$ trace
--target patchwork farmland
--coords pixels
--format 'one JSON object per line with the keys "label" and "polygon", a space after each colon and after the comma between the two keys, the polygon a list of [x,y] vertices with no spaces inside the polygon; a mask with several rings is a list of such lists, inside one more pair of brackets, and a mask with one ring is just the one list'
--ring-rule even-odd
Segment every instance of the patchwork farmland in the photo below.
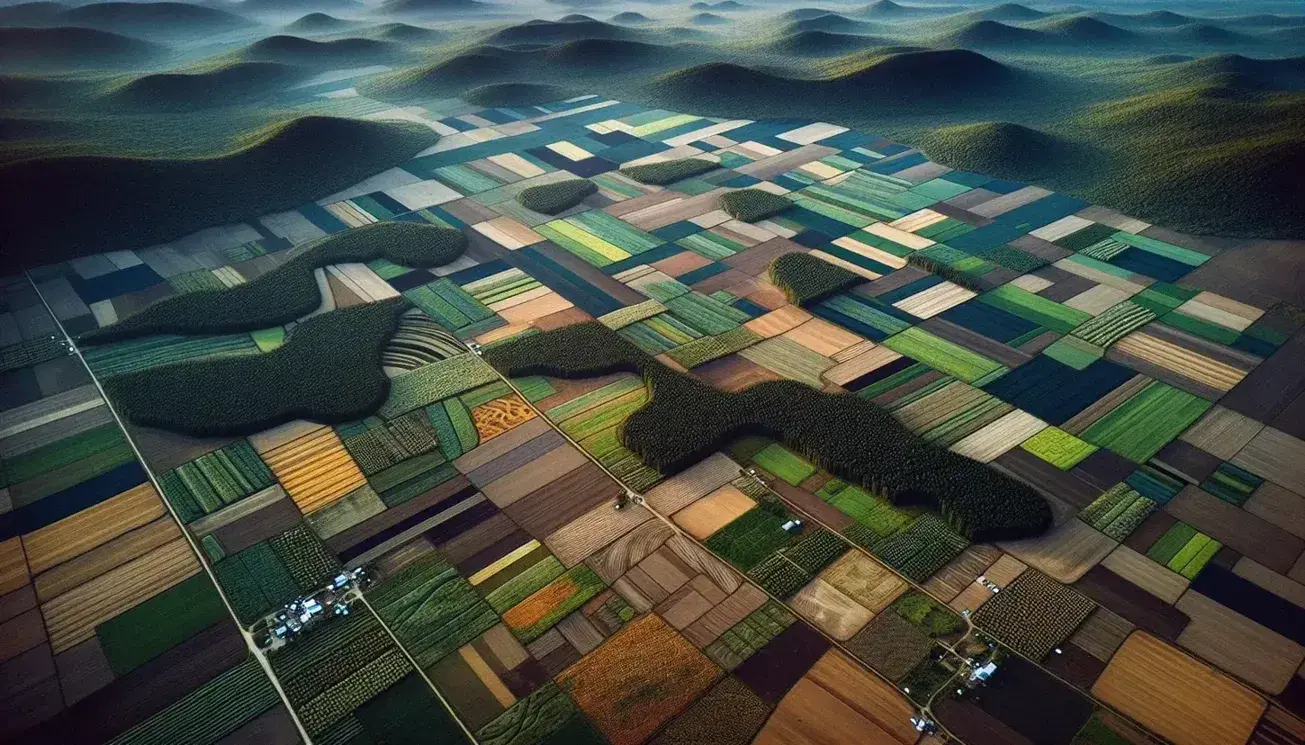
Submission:
{"label": "patchwork farmland", "polygon": [[[1260,288],[1207,290],[1204,270],[1236,247],[1180,234],[1034,186],[950,169],[877,135],[810,121],[719,120],[585,96],[534,106],[489,108],[447,98],[417,108],[442,138],[415,158],[317,202],[163,244],[40,267],[3,280],[0,545],[0,735],[16,742],[215,743],[611,743],[1233,743],[1302,742],[1305,724],[1305,313]],[[331,616],[285,642],[268,642],[267,616],[361,569]],[[128,397],[121,381],[205,380],[214,386]],[[323,101],[357,97],[364,69],[306,90]],[[376,386],[329,384],[364,362]],[[366,326],[328,325],[370,313]]]}

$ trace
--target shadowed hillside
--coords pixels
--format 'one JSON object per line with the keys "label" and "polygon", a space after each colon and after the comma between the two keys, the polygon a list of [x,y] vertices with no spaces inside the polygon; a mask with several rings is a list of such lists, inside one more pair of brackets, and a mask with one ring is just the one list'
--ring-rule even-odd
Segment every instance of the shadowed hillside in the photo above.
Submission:
{"label": "shadowed hillside", "polygon": [[1145,41],[1140,35],[1086,16],[1076,16],[1065,18],[1053,18],[1032,27],[1017,26],[993,20],[975,21],[937,39],[934,44],[986,49],[1027,50],[1033,51],[1042,48],[1100,51],[1111,47],[1130,46]]}
{"label": "shadowed hillside", "polygon": [[699,51],[681,46],[594,38],[562,42],[551,45],[515,45],[510,48],[488,45],[480,45],[428,65],[379,76],[361,86],[365,94],[385,100],[417,100],[427,97],[459,96],[467,88],[498,83],[567,81],[573,78],[595,80],[613,74],[649,69],[665,69],[690,57],[699,57]]}
{"label": "shadowed hillside", "polygon": [[1145,214],[1148,220],[1184,231],[1235,236],[1288,237],[1305,235],[1305,212],[1299,208],[1305,198],[1305,182],[1298,177],[1305,167],[1305,94],[1294,92],[1263,93],[1219,86],[1196,86],[1147,94],[1093,106],[1068,122],[1067,130],[1089,136],[1128,167],[1127,173],[1090,185],[1084,196],[1134,214]]}
{"label": "shadowed hillside", "polygon": [[1305,90],[1305,56],[1277,59],[1257,59],[1235,54],[1223,54],[1194,59],[1181,58],[1154,73],[1154,79],[1165,87],[1174,88],[1196,85],[1202,85],[1253,90]]}
{"label": "shadowed hillside", "polygon": [[526,83],[496,83],[477,87],[465,92],[461,97],[468,102],[487,107],[512,106],[527,106],[561,100],[576,94],[570,91],[553,85]]}
{"label": "shadowed hillside", "polygon": [[821,15],[797,20],[787,25],[784,29],[789,33],[795,33],[807,31],[821,31],[835,33],[853,34],[858,33],[870,33],[878,30],[879,26],[875,24],[857,21],[835,13],[826,13]]}
{"label": "shadowed hillside", "polygon": [[363,4],[354,0],[245,0],[233,7],[239,12],[296,12],[303,13],[328,11],[359,11],[363,9]]}
{"label": "shadowed hillside", "polygon": [[440,16],[479,11],[488,8],[487,4],[472,0],[386,0],[380,7],[380,12],[387,14],[418,17],[423,16]]}
{"label": "shadowed hillside", "polygon": [[470,87],[512,78],[524,72],[529,54],[486,45],[482,45],[430,65],[379,76],[365,84],[364,89],[372,95],[419,98],[425,96],[445,96]]}
{"label": "shadowed hillside", "polygon": [[343,188],[405,160],[439,139],[429,128],[406,123],[376,122],[326,117],[305,117],[264,129],[247,138],[239,148],[217,157],[181,160],[86,156],[37,158],[0,166],[0,182],[44,184],[40,190],[16,190],[0,204],[0,216],[9,232],[0,261],[12,267],[46,264],[89,253],[134,248],[169,241],[206,227],[251,219],[258,215],[290,209]]}
{"label": "shadowed hillside", "polygon": [[75,127],[71,123],[60,120],[4,116],[0,116],[0,141],[7,143],[17,140],[32,139],[36,140],[67,135],[75,131]]}
{"label": "shadowed hillside", "polygon": [[1222,18],[1218,19],[1218,25],[1225,27],[1276,28],[1305,26],[1305,16],[1285,16],[1269,14],[1255,14]]}
{"label": "shadowed hillside", "polygon": [[1021,22],[1032,21],[1044,18],[1051,14],[1014,3],[1005,3],[988,8],[969,12],[969,16],[977,20],[987,20]]}
{"label": "shadowed hillside", "polygon": [[640,13],[627,11],[615,15],[609,20],[614,23],[625,24],[643,24],[652,22],[653,19]]}
{"label": "shadowed hillside", "polygon": [[939,37],[938,44],[963,47],[992,48],[1019,47],[1031,47],[1048,44],[1053,40],[1043,31],[1019,27],[992,20],[980,20],[966,25],[957,30]]}
{"label": "shadowed hillside", "polygon": [[0,75],[0,107],[17,110],[28,108],[54,107],[68,102],[88,89],[89,84],[83,81],[57,78],[46,78],[28,75]]}
{"label": "shadowed hillside", "polygon": [[834,14],[834,11],[820,8],[800,8],[787,11],[779,16],[780,20],[792,22],[806,20]]}
{"label": "shadowed hillside", "polygon": [[102,99],[108,105],[132,110],[181,112],[207,108],[250,103],[278,92],[290,83],[307,75],[302,69],[280,63],[258,62],[240,62],[196,73],[167,73],[142,76],[110,90]]}
{"label": "shadowed hillside", "polygon": [[915,6],[906,6],[896,3],[891,0],[879,0],[858,10],[854,14],[877,20],[890,20],[908,19],[935,14],[940,11],[930,8]]}
{"label": "shadowed hillside", "polygon": [[533,20],[504,28],[488,36],[485,41],[492,44],[524,44],[531,43],[546,44],[583,39],[624,39],[633,38],[634,34],[631,30],[615,25],[586,18],[582,21],[557,21]]}
{"label": "shadowed hillside", "polygon": [[39,1],[15,4],[7,7],[0,7],[0,24],[20,26],[38,26],[58,24],[60,19],[69,7],[63,3]]}
{"label": "shadowed hillside", "polygon": [[284,27],[290,31],[316,33],[335,31],[355,25],[353,22],[340,19],[325,13],[315,12],[303,16]]}
{"label": "shadowed hillside", "polygon": [[1087,17],[1120,27],[1149,29],[1154,28],[1165,28],[1184,25],[1192,22],[1192,18],[1170,11],[1153,11],[1148,13],[1130,14],[1103,12],[1088,13]]}
{"label": "shadowed hillside", "polygon": [[658,45],[632,41],[619,41],[607,39],[582,39],[563,43],[549,47],[544,52],[544,57],[550,62],[569,67],[587,67],[594,68],[635,66],[651,60],[666,59],[665,55],[670,50]]}
{"label": "shadowed hillside", "polygon": [[748,10],[748,6],[733,0],[720,0],[720,2],[695,2],[690,5],[690,9],[695,10],[701,10],[717,12],[734,12]]}
{"label": "shadowed hillside", "polygon": [[266,38],[249,45],[238,53],[240,59],[257,62],[272,62],[319,67],[349,64],[367,64],[393,60],[403,55],[402,49],[393,43],[371,39],[357,38],[348,38],[329,41],[317,41],[289,35],[278,35]]}
{"label": "shadowed hillside", "polygon": [[973,96],[986,96],[998,92],[1013,81],[1014,75],[1009,68],[978,53],[958,49],[944,50],[884,50],[849,55],[824,64],[818,77],[807,79],[790,78],[734,64],[716,62],[688,68],[661,76],[651,86],[657,93],[688,101],[708,96],[728,95],[732,99],[750,102],[766,99],[793,102],[812,100],[900,100],[900,90],[910,88],[915,101],[942,99],[957,101]]}
{"label": "shadowed hillside", "polygon": [[110,32],[78,27],[20,28],[0,28],[0,47],[3,51],[0,61],[0,68],[12,70],[56,70],[72,68],[89,69],[115,68],[145,64],[165,51],[163,46]]}
{"label": "shadowed hillside", "polygon": [[887,45],[890,41],[883,38],[850,34],[842,34],[816,30],[789,33],[764,46],[764,50],[777,54],[785,54],[803,56],[834,56],[867,49],[872,47]]}
{"label": "shadowed hillside", "polygon": [[368,31],[368,35],[382,40],[400,43],[435,43],[448,38],[449,33],[441,30],[431,29],[399,22],[395,22],[374,27]]}
{"label": "shadowed hillside", "polygon": [[927,50],[880,53],[875,52],[847,57],[830,67],[831,82],[852,87],[857,91],[866,92],[877,90],[888,92],[895,88],[909,87],[918,94],[928,94],[963,96],[967,93],[979,93],[997,89],[1012,77],[1011,70],[1002,64],[980,54],[965,50],[952,49],[948,50]]}
{"label": "shadowed hillside", "polygon": [[1067,18],[1056,18],[1040,26],[1051,36],[1070,42],[1082,44],[1120,44],[1137,42],[1141,39],[1139,35],[1097,19],[1085,16],[1075,16]]}
{"label": "shadowed hillside", "polygon": [[691,20],[694,24],[701,25],[721,25],[731,23],[728,18],[712,13],[700,13],[693,16]]}
{"label": "shadowed hillside", "polygon": [[1172,41],[1183,43],[1192,43],[1206,45],[1240,45],[1255,42],[1254,38],[1206,23],[1191,23],[1170,29],[1165,32],[1165,37]]}
{"label": "shadowed hillside", "polygon": [[215,8],[180,2],[100,2],[70,9],[63,16],[61,23],[100,29],[149,38],[154,34],[206,35],[255,25],[249,19]]}

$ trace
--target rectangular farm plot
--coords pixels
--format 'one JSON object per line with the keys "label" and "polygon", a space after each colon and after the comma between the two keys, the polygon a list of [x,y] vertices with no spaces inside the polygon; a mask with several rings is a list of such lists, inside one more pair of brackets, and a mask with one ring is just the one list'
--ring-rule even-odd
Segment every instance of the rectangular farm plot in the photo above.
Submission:
{"label": "rectangular farm plot", "polygon": [[916,327],[911,327],[883,341],[883,346],[920,361],[940,371],[969,383],[994,374],[1002,370],[1002,365]]}
{"label": "rectangular farm plot", "polygon": [[247,441],[242,440],[192,461],[162,475],[159,479],[165,495],[183,521],[189,522],[203,515],[211,514],[273,484],[273,474]]}
{"label": "rectangular farm plot", "polygon": [[537,639],[573,611],[577,609],[604,589],[605,585],[601,578],[586,565],[582,564],[572,568],[504,613],[504,621],[516,636],[525,644]]}
{"label": "rectangular farm plot", "polygon": [[1264,691],[1274,694],[1282,693],[1305,659],[1305,647],[1267,628],[1196,591],[1188,591],[1175,605],[1192,619],[1177,640],[1178,644]]}
{"label": "rectangular farm plot", "polygon": [[1211,406],[1210,402],[1158,381],[1153,383],[1091,426],[1082,435],[1082,439],[1113,451],[1138,463],[1143,463],[1152,457],[1202,415]]}
{"label": "rectangular farm plot", "polygon": [[368,592],[368,597],[378,614],[390,627],[420,665],[429,666],[475,639],[498,623],[498,619],[491,607],[466,580],[459,576],[455,568],[437,554],[431,553],[406,567]]}
{"label": "rectangular farm plot", "polygon": [[1095,608],[1093,602],[1083,595],[1039,572],[1030,570],[1025,571],[1001,592],[983,604],[974,617],[975,622],[1033,660],[1040,660],[1071,635]]}
{"label": "rectangular farm plot", "polygon": [[1090,314],[1052,301],[1012,285],[1008,284],[980,296],[980,301],[1034,323],[1062,334],[1068,333],[1092,318]]}
{"label": "rectangular farm plot", "polygon": [[600,210],[595,210],[571,217],[546,223],[535,228],[537,232],[581,259],[597,267],[603,267],[649,250],[663,244],[662,240]]}
{"label": "rectangular farm plot", "polygon": [[649,614],[631,624],[610,638],[600,647],[563,672],[556,680],[613,745],[638,745],[707,689],[720,675],[720,669],[655,614]]}
{"label": "rectangular farm plot", "polygon": [[914,709],[895,689],[866,672],[837,650],[829,650],[790,690],[754,742],[758,745],[822,745],[828,743],[864,743],[870,745],[908,745],[917,741],[918,734],[910,724]]}
{"label": "rectangular farm plot", "polygon": [[1266,706],[1264,699],[1232,679],[1148,634],[1137,631],[1126,640],[1092,688],[1095,696],[1178,745],[1240,745],[1248,740]]}
{"label": "rectangular farm plot", "polygon": [[328,505],[365,484],[366,479],[333,429],[324,426],[269,451],[263,456],[271,470],[291,498],[304,514],[309,514]]}

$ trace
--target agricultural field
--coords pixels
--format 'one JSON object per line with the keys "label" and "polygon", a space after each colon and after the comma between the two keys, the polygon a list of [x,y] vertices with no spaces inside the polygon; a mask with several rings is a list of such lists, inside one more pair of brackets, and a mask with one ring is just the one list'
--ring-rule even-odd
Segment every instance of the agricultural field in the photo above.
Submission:
{"label": "agricultural field", "polygon": [[[755,110],[756,119],[705,115],[691,107],[523,84],[450,91],[440,82],[469,66],[513,68],[545,38],[558,60],[651,45],[585,16],[498,28],[495,44],[427,75],[407,75],[405,42],[439,26],[367,27],[347,7],[292,24],[317,39],[284,62],[295,41],[230,48],[236,65],[308,67],[267,88],[272,100],[305,116],[406,127],[369,172],[341,163],[331,194],[296,191],[206,224],[88,255],[63,247],[0,282],[0,741],[30,743],[630,745],[655,744],[1113,745],[1305,742],[1305,301],[1298,289],[1235,267],[1277,244],[1190,236],[1037,184],[955,168],[918,149],[857,128]],[[784,9],[819,43],[804,55],[863,36],[823,11]],[[306,598],[330,598],[325,617],[275,642],[276,613]],[[942,13],[883,0],[856,13],[910,15]],[[760,9],[727,1],[691,9],[725,19]],[[975,23],[1042,11],[1003,5]],[[852,71],[832,59],[817,88]],[[683,33],[683,56],[706,42]],[[240,158],[275,158],[250,143]],[[698,84],[673,75],[662,91]]]}

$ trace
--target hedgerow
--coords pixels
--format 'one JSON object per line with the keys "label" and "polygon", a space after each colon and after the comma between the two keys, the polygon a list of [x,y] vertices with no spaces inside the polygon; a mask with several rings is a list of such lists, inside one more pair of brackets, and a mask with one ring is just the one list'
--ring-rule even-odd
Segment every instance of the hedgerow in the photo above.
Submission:
{"label": "hedgerow", "polygon": [[620,169],[621,173],[641,183],[653,185],[668,185],[721,167],[718,162],[697,158],[680,159],[627,167]]}
{"label": "hedgerow", "polygon": [[719,201],[722,209],[733,217],[743,222],[752,223],[771,217],[794,206],[793,202],[785,197],[755,188],[750,188],[729,192],[721,196]]}
{"label": "hedgerow", "polygon": [[461,256],[467,245],[466,235],[455,229],[411,222],[383,222],[333,235],[307,248],[275,269],[249,282],[228,289],[198,291],[165,299],[115,324],[88,332],[79,338],[80,344],[101,344],[155,334],[217,334],[266,328],[285,324],[311,313],[320,306],[321,298],[313,270],[332,264],[364,262],[382,258],[407,267],[433,267],[447,264]]}
{"label": "hedgerow", "polygon": [[810,305],[868,280],[863,277],[843,268],[804,253],[795,252],[782,255],[773,261],[769,268],[770,281],[784,291],[790,302],[797,305]]}
{"label": "hedgerow", "polygon": [[315,316],[296,327],[285,345],[267,354],[177,363],[104,378],[105,391],[122,416],[136,424],[199,436],[222,436],[250,434],[299,418],[326,423],[340,423],[363,418],[377,410],[386,399],[390,386],[381,366],[381,353],[408,304],[402,297]]}
{"label": "hedgerow", "polygon": [[856,395],[824,393],[796,381],[765,382],[736,393],[728,393],[666,367],[599,322],[575,325],[515,339],[485,352],[485,359],[511,377],[544,374],[562,378],[587,378],[621,371],[642,375],[652,391],[649,404],[629,417],[621,434],[623,444],[651,467],[668,474],[686,469],[740,437],[755,435],[771,437],[842,479],[859,484],[901,503],[934,504],[948,523],[974,541],[1009,540],[1039,535],[1051,526],[1052,514],[1045,500],[1032,488],[979,463],[932,444],[904,428],[889,412]]}
{"label": "hedgerow", "polygon": [[516,200],[526,208],[543,214],[554,215],[577,205],[587,197],[597,192],[598,186],[588,179],[571,179],[527,188],[517,195]]}
{"label": "hedgerow", "polygon": [[921,253],[917,252],[907,256],[907,264],[925,270],[957,285],[976,292],[985,292],[992,287],[984,284],[979,276],[950,266]]}

